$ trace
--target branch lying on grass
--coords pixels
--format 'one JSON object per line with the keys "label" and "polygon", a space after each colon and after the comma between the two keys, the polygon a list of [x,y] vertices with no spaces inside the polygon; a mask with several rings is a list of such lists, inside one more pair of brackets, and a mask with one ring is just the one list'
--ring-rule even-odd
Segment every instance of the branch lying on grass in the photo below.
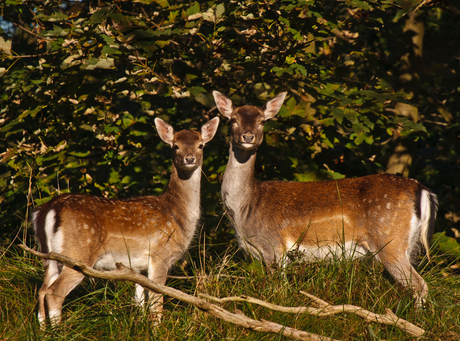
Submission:
{"label": "branch lying on grass", "polygon": [[[195,278],[202,278],[205,276],[181,276],[167,275],[167,278],[170,279],[187,280],[191,280]],[[204,278],[213,278],[211,279],[218,278],[222,278],[241,279],[246,279],[242,276],[226,275],[219,274],[218,276],[207,276]]]}
{"label": "branch lying on grass", "polygon": [[326,316],[341,313],[347,313],[354,314],[362,318],[368,322],[375,322],[388,325],[395,326],[411,335],[418,337],[424,334],[425,330],[405,320],[398,318],[390,309],[386,309],[386,314],[382,315],[374,313],[357,306],[351,305],[331,305],[313,295],[301,291],[299,292],[311,299],[318,308],[312,307],[288,307],[272,304],[259,299],[247,296],[243,296],[219,298],[205,294],[199,294],[197,295],[217,303],[234,302],[246,302],[256,304],[271,310],[288,313],[301,314],[307,314],[319,316]]}
{"label": "branch lying on grass", "polygon": [[231,313],[217,305],[210,303],[203,299],[189,295],[179,290],[158,284],[150,280],[146,277],[126,267],[120,263],[116,263],[117,270],[111,271],[99,271],[92,268],[83,263],[53,252],[47,254],[36,251],[24,245],[20,245],[21,248],[41,258],[55,260],[63,264],[68,267],[80,272],[87,276],[104,279],[119,280],[125,280],[137,283],[150,290],[175,298],[193,305],[205,312],[222,320],[259,332],[263,332],[279,334],[293,339],[302,340],[318,340],[339,341],[330,338],[288,327],[274,322],[263,320],[254,320],[242,314]]}
{"label": "branch lying on grass", "polygon": [[339,313],[351,313],[363,318],[366,322],[377,322],[377,323],[395,326],[408,333],[416,337],[421,336],[425,333],[425,330],[395,315],[390,309],[386,308],[384,315],[373,313],[358,306],[350,305],[331,305],[315,296],[302,291],[299,292],[311,299],[318,308],[316,309],[320,312],[316,315],[320,316],[333,315]]}

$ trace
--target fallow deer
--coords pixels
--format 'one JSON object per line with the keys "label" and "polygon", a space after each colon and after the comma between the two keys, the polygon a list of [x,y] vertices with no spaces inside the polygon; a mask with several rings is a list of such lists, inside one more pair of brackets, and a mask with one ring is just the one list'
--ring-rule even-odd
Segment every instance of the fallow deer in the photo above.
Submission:
{"label": "fallow deer", "polygon": [[372,252],[396,280],[414,291],[417,307],[421,304],[428,291],[426,283],[411,264],[422,243],[428,255],[437,209],[437,196],[415,180],[388,174],[372,175],[362,177],[320,182],[261,181],[254,178],[254,168],[257,150],[263,139],[264,122],[276,116],[284,101],[286,93],[281,93],[266,103],[261,109],[248,105],[235,108],[230,99],[215,90],[213,94],[219,112],[230,120],[231,130],[229,160],[224,174],[221,192],[223,202],[235,228],[240,247],[267,263],[285,261],[287,252],[294,250],[299,251],[307,262],[339,256],[356,258]]}
{"label": "fallow deer", "polygon": [[[216,117],[203,125],[200,132],[185,130],[175,133],[173,127],[159,118],[155,118],[155,124],[161,139],[173,148],[173,162],[168,191],[160,196],[147,196],[123,200],[108,199],[95,196],[76,194],[67,194],[61,195],[38,207],[33,214],[33,223],[37,241],[42,252],[56,252],[81,261],[97,269],[104,270],[115,270],[115,263],[120,262],[139,272],[145,272],[149,279],[164,285],[170,268],[185,252],[194,236],[200,216],[200,193],[201,171],[203,159],[203,146],[212,139],[216,132],[220,120]],[[45,274],[44,282],[39,291],[39,308],[38,317],[40,324],[44,325],[46,316],[45,299],[48,307],[48,314],[53,325],[60,323],[62,306],[65,298],[83,279],[84,275],[53,260],[44,260]],[[150,291],[148,295],[148,304],[157,321],[161,318],[163,297]],[[144,288],[136,285],[135,300],[140,304],[144,304],[145,296]]]}

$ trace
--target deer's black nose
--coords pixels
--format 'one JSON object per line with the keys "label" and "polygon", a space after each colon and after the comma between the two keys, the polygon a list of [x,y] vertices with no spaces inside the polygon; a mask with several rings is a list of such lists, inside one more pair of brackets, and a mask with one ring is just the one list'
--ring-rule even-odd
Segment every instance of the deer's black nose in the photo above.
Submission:
{"label": "deer's black nose", "polygon": [[253,143],[255,138],[253,133],[251,131],[247,131],[243,133],[242,138],[242,142],[247,143]]}
{"label": "deer's black nose", "polygon": [[187,164],[191,164],[195,163],[196,158],[195,157],[195,156],[191,154],[187,154],[185,157],[185,161]]}

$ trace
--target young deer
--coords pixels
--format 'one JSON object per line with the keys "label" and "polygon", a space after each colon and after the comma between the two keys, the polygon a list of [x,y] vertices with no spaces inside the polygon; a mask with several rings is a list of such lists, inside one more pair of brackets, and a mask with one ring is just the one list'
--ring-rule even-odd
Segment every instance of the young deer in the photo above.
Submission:
{"label": "young deer", "polygon": [[433,231],[437,208],[437,197],[417,181],[388,174],[373,175],[357,178],[318,182],[259,181],[253,177],[257,148],[262,144],[264,122],[274,117],[282,106],[286,93],[281,93],[268,102],[260,109],[250,105],[234,108],[230,99],[215,90],[213,94],[218,110],[231,121],[230,154],[222,185],[222,200],[234,225],[240,246],[267,263],[285,261],[287,251],[300,250],[308,262],[335,256],[357,258],[371,252],[388,270],[396,280],[414,291],[417,305],[421,304],[428,291],[426,283],[410,264],[422,243],[428,255],[430,241]]}
{"label": "young deer", "polygon": [[[184,254],[194,236],[200,216],[200,193],[201,169],[203,158],[203,146],[212,139],[216,132],[220,120],[216,117],[202,126],[201,133],[185,129],[175,134],[173,127],[159,118],[155,118],[155,124],[161,139],[173,148],[173,162],[168,192],[160,196],[148,196],[123,200],[106,199],[94,196],[75,194],[62,195],[38,207],[33,213],[33,223],[37,240],[42,252],[57,252],[83,262],[97,269],[106,270],[115,269],[115,262],[121,262],[139,272],[145,272],[149,279],[161,284],[165,284],[169,268]],[[53,325],[60,322],[62,306],[65,298],[83,279],[84,275],[70,268],[63,266],[52,260],[44,260],[45,274],[44,282],[39,291],[39,322],[43,325],[46,317],[45,298],[47,302],[49,317]],[[157,320],[161,319],[163,297],[150,291],[148,295],[148,303]],[[135,300],[140,304],[144,304],[144,288],[136,284]]]}

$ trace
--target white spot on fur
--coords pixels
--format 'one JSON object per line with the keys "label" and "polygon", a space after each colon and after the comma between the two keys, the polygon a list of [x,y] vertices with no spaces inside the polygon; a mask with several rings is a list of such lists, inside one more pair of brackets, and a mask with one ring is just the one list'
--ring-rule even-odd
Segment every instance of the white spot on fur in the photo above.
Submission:
{"label": "white spot on fur", "polygon": [[42,316],[40,313],[40,311],[37,315],[40,326],[44,326],[45,321],[46,317],[47,316]]}
{"label": "white spot on fur", "polygon": [[141,286],[142,285],[136,284],[135,294],[134,299],[137,305],[138,304],[139,306],[143,306],[145,302],[145,289]]}
{"label": "white spot on fur", "polygon": [[115,263],[120,262],[126,266],[130,266],[135,271],[140,272],[147,271],[150,261],[147,252],[141,252],[130,249],[128,254],[126,250],[108,253],[100,257],[94,266],[95,269],[100,270],[113,270],[116,268]]}
{"label": "white spot on fur", "polygon": [[53,251],[55,252],[62,253],[63,249],[62,246],[64,243],[64,235],[62,229],[59,229],[53,237],[52,246]]}
{"label": "white spot on fur", "polygon": [[49,313],[50,321],[52,325],[56,325],[59,322],[61,314],[61,310],[60,309],[56,309],[54,310],[50,310]]}
{"label": "white spot on fur", "polygon": [[47,240],[47,244],[49,251],[49,252],[54,251],[52,248],[52,241],[54,234],[53,230],[56,222],[55,216],[56,214],[55,210],[50,210],[47,214],[45,218],[45,227],[44,227]]}
{"label": "white spot on fur", "polygon": [[330,259],[334,257],[338,257],[340,258],[344,257],[348,259],[354,259],[362,257],[368,253],[369,251],[359,245],[354,241],[349,241],[344,244],[339,244],[335,243],[322,245],[313,245],[309,246],[303,245],[299,245],[292,241],[286,241],[286,250],[288,251],[297,249],[303,253],[303,259],[308,262],[313,262],[325,259]]}
{"label": "white spot on fur", "polygon": [[408,247],[405,251],[407,259],[411,260],[412,251],[413,251],[415,247],[417,247],[420,236],[421,221],[417,217],[415,213],[413,211],[410,223],[410,228],[407,243],[408,243]]}
{"label": "white spot on fur", "polygon": [[421,190],[420,213],[420,230],[421,240],[427,254],[429,249],[429,242],[426,237],[428,233],[430,219],[436,217],[431,217],[431,211],[432,197],[434,200],[434,205],[437,206],[437,199],[435,195],[426,190]]}
{"label": "white spot on fur", "polygon": [[50,275],[50,279],[48,283],[48,288],[59,276],[59,270],[57,261],[51,260],[49,263],[48,272]]}
{"label": "white spot on fur", "polygon": [[53,251],[53,252],[62,253],[63,249],[62,250],[63,240],[63,233],[59,226],[57,227],[58,229],[56,233],[54,233],[54,229],[56,221],[56,213],[54,210],[50,210],[47,214],[45,220],[45,230],[47,241],[47,245],[50,252]]}
{"label": "white spot on fur", "polygon": [[391,203],[387,203],[386,208],[389,209],[391,208]]}

